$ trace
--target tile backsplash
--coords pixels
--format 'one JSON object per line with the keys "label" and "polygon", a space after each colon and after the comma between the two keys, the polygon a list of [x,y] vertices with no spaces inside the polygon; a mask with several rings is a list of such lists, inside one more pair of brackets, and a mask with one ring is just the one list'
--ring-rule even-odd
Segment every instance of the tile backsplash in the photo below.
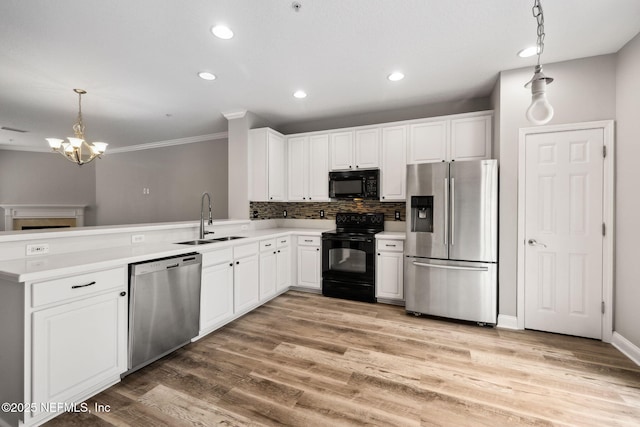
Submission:
{"label": "tile backsplash", "polygon": [[[385,221],[395,221],[395,211],[399,212],[401,222],[405,220],[405,202],[384,202],[368,200],[355,201],[345,200],[339,201],[320,202],[250,202],[250,218],[255,220],[270,219],[278,219],[285,218],[284,213],[286,211],[286,218],[297,219],[335,219],[336,213],[341,212],[374,213],[384,213]],[[320,211],[324,211],[324,217],[321,217]]]}

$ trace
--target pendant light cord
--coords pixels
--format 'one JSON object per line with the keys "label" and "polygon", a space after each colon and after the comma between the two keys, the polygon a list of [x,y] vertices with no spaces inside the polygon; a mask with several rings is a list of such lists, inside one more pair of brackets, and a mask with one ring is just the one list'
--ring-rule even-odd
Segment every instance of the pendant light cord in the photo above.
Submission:
{"label": "pendant light cord", "polygon": [[544,41],[545,37],[544,24],[544,16],[542,6],[539,0],[534,0],[534,5],[532,9],[532,13],[537,22],[537,40],[536,44],[537,48],[537,54],[538,60],[537,64],[540,65],[540,57],[544,50]]}

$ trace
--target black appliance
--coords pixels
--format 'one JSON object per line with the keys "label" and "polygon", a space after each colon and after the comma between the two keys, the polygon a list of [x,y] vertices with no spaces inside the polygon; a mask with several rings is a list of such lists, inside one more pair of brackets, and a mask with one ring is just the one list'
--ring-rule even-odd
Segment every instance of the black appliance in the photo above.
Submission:
{"label": "black appliance", "polygon": [[368,170],[346,171],[329,172],[329,197],[337,199],[358,199],[379,200],[378,192],[379,169],[370,169]]}
{"label": "black appliance", "polygon": [[326,296],[368,302],[376,302],[375,295],[375,234],[384,230],[384,215],[380,213],[336,213],[336,230],[322,233],[322,293]]}

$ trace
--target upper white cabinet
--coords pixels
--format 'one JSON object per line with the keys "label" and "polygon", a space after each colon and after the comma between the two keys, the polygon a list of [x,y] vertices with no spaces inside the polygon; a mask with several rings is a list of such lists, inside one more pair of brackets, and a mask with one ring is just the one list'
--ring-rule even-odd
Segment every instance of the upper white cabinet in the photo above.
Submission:
{"label": "upper white cabinet", "polygon": [[406,154],[407,126],[396,126],[390,127],[382,128],[382,161],[381,174],[380,201],[404,201],[406,197]]}
{"label": "upper white cabinet", "polygon": [[380,164],[379,158],[380,154],[380,131],[377,127],[352,131],[338,132],[330,134],[331,170],[345,170],[378,168]]}
{"label": "upper white cabinet", "polygon": [[478,117],[464,118],[451,120],[451,137],[450,154],[451,160],[478,160],[491,158],[492,120],[492,116],[482,116]]}
{"label": "upper white cabinet", "polygon": [[284,136],[270,128],[258,128],[249,131],[249,198],[253,201],[282,201],[286,200],[286,191],[285,187],[286,179],[286,145]]}
{"label": "upper white cabinet", "polygon": [[481,160],[491,158],[492,124],[492,114],[483,113],[469,116],[453,116],[460,117],[441,120],[428,120],[410,124],[410,132],[407,150],[408,163],[425,163],[445,161]]}
{"label": "upper white cabinet", "polygon": [[328,201],[329,137],[326,133],[316,135],[292,137],[288,139],[288,201]]}

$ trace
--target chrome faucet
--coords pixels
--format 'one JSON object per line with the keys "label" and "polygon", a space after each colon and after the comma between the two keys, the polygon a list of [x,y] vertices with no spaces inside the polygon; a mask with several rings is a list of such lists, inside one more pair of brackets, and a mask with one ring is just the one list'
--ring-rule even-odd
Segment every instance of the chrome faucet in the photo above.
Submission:
{"label": "chrome faucet", "polygon": [[208,225],[212,225],[212,211],[211,198],[208,192],[203,192],[201,200],[201,211],[200,224],[199,239],[204,239],[205,234],[214,234],[214,232],[205,231],[204,224],[204,199],[206,195],[208,199]]}

